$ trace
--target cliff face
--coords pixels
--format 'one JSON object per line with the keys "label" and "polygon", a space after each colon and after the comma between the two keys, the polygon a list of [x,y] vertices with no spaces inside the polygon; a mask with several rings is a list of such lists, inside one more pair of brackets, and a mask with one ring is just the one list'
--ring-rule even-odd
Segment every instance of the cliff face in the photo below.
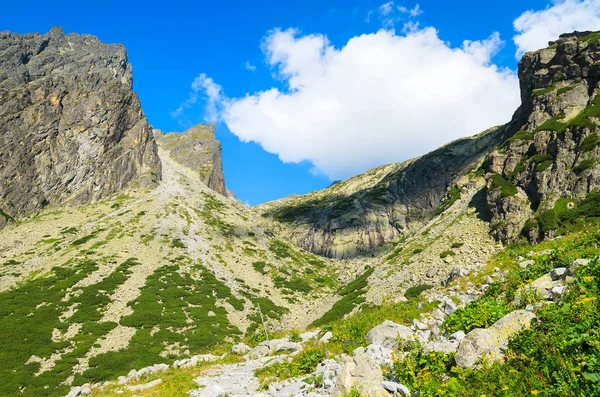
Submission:
{"label": "cliff face", "polygon": [[443,210],[444,203],[450,203],[461,195],[455,187],[457,182],[498,145],[506,139],[509,129],[505,127],[496,127],[474,137],[458,140],[422,157],[399,164],[382,167],[334,185],[320,192],[261,206],[263,217],[271,218],[280,223],[294,241],[307,250],[329,257],[346,258],[368,253],[373,249],[421,227],[437,211]]}
{"label": "cliff face", "polygon": [[221,150],[222,151],[221,143],[215,137],[215,128],[214,124],[199,124],[182,133],[169,133],[165,134],[158,130],[154,130],[154,135],[161,149],[165,150],[172,159],[199,174],[201,180],[211,189],[225,196],[229,195],[225,186],[222,164]]}
{"label": "cliff face", "polygon": [[45,35],[0,32],[0,209],[4,216],[0,217],[0,228],[10,219],[37,212],[48,204],[59,204],[67,201],[78,204],[90,202],[106,196],[124,187],[135,179],[142,187],[160,179],[161,169],[155,142],[137,96],[132,89],[132,76],[125,49],[119,45],[108,45],[89,35],[65,34],[58,26]]}
{"label": "cliff face", "polygon": [[600,123],[600,33],[585,32],[562,35],[560,39],[545,49],[525,54],[519,65],[523,118],[518,120],[519,131],[490,156],[485,166],[488,180],[487,201],[492,217],[492,228],[494,236],[505,242],[514,239],[522,232],[534,240],[552,236],[553,230],[529,222],[527,230],[523,230],[527,220],[533,219],[546,210],[553,209],[559,199],[582,199],[594,189],[600,187],[600,168],[598,162],[600,151],[598,130]]}
{"label": "cliff face", "polygon": [[[492,235],[505,243],[519,236],[528,220],[532,220],[545,210],[553,208],[558,199],[565,198],[580,200],[600,185],[600,169],[597,165],[600,154],[598,127],[600,123],[600,33],[565,34],[548,48],[525,55],[519,65],[522,104],[508,124],[487,131],[475,137],[459,140],[415,160],[374,170],[319,192],[266,204],[260,207],[265,218],[273,219],[295,241],[305,249],[330,257],[350,257],[359,255],[416,230],[461,197],[460,188],[471,190],[476,178],[484,178],[487,184],[477,197],[483,199],[485,219],[489,219]],[[526,233],[533,241],[553,233],[529,221]],[[357,184],[361,187],[352,190],[345,187]]]}

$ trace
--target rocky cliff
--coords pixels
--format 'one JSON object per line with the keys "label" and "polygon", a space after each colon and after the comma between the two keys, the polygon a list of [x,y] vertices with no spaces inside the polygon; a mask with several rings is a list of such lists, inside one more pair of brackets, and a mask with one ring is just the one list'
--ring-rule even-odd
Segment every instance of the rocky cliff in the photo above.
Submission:
{"label": "rocky cliff", "polygon": [[492,153],[484,166],[488,182],[487,201],[492,218],[492,229],[494,236],[505,242],[515,239],[521,232],[532,240],[539,240],[553,235],[557,226],[555,221],[547,222],[544,217],[556,217],[553,213],[543,215],[546,210],[554,211],[557,202],[571,206],[600,186],[600,169],[597,165],[600,154],[600,137],[598,133],[600,122],[600,33],[577,33],[566,34],[547,48],[524,55],[519,65],[522,105],[522,117],[512,121],[520,126],[517,132],[500,147]]}
{"label": "rocky cliff", "polygon": [[[576,33],[564,35],[546,49],[526,54],[519,65],[522,104],[508,124],[487,131],[477,136],[456,141],[422,157],[399,164],[379,168],[330,187],[323,191],[266,204],[260,207],[265,218],[272,219],[303,248],[325,256],[343,258],[369,253],[375,248],[414,232],[461,198],[461,190],[475,184],[474,180],[461,180],[464,175],[483,176],[487,182],[480,195],[485,197],[486,205],[482,215],[491,218],[491,233],[504,243],[519,236],[528,220],[526,233],[533,241],[553,234],[553,229],[535,219],[546,210],[553,208],[559,199],[581,199],[600,185],[600,168],[595,166],[600,155],[598,128],[600,121],[600,98],[598,94],[600,75],[600,33]],[[361,186],[349,190],[347,186]]]}
{"label": "rocky cliff", "polygon": [[122,45],[106,45],[91,35],[64,34],[61,28],[56,27],[46,34],[18,34],[0,31],[0,211],[0,229],[7,221],[38,211],[47,205],[68,202],[80,204],[100,199],[126,186],[135,179],[143,186],[160,179],[161,169],[155,142],[137,96],[132,89],[132,76],[125,49]]}
{"label": "rocky cliff", "polygon": [[200,178],[208,187],[221,194],[227,196],[228,192],[225,186],[221,154],[222,147],[220,142],[215,139],[215,128],[214,124],[200,124],[189,129],[183,133],[169,133],[165,134],[158,130],[154,129],[154,135],[160,147],[169,153],[170,157],[198,174]]}

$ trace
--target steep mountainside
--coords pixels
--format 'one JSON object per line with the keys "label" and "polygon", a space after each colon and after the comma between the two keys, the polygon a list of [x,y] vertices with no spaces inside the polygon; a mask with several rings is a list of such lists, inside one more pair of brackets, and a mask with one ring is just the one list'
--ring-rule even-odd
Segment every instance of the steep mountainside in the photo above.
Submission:
{"label": "steep mountainside", "polygon": [[[519,65],[522,104],[510,123],[487,131],[477,136],[456,141],[422,157],[401,164],[381,167],[321,191],[262,205],[258,208],[266,219],[272,219],[285,234],[302,247],[315,253],[335,258],[348,258],[376,252],[375,248],[415,232],[461,198],[461,192],[467,185],[458,183],[478,169],[474,178],[484,176],[488,184],[480,189],[486,202],[482,217],[491,217],[492,234],[504,243],[518,237],[528,219],[540,216],[544,210],[553,209],[558,199],[582,199],[592,190],[600,186],[600,170],[596,165],[600,153],[598,129],[600,122],[600,97],[598,93],[600,74],[600,45],[598,33],[565,34],[548,48],[525,55]],[[533,241],[553,233],[552,225],[543,219],[527,222],[527,232]]]}
{"label": "steep mountainside", "polygon": [[221,194],[227,196],[228,193],[225,184],[222,166],[221,151],[222,150],[220,142],[215,139],[215,128],[214,123],[209,125],[201,124],[191,128],[183,133],[169,133],[165,134],[158,130],[154,129],[154,136],[161,148],[169,153],[170,157],[179,163],[198,173],[201,179],[208,187]]}
{"label": "steep mountainside", "polygon": [[600,33],[585,32],[564,35],[548,48],[524,55],[520,63],[519,74],[521,84],[522,108],[524,116],[517,133],[491,154],[485,165],[489,187],[487,191],[487,200],[492,216],[492,227],[495,236],[505,242],[517,238],[522,231],[534,241],[555,235],[557,211],[566,205],[572,205],[600,186],[600,169],[597,165],[600,157],[600,136],[598,132],[600,124]]}
{"label": "steep mountainside", "polygon": [[133,92],[131,70],[124,47],[120,45],[107,45],[92,36],[72,34],[64,35],[61,28],[55,27],[46,35],[0,32],[0,215],[0,229],[8,221],[36,212],[50,204],[70,203],[81,204],[102,198],[123,188],[136,178],[142,187],[160,179],[160,164],[150,127],[142,111],[137,95]]}

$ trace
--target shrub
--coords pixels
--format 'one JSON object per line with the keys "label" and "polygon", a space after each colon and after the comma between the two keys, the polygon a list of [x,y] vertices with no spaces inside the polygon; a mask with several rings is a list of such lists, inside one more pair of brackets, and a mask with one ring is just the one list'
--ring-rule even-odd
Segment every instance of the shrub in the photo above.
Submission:
{"label": "shrub", "polygon": [[427,290],[433,288],[433,286],[425,284],[422,285],[414,286],[407,289],[405,292],[404,296],[408,299],[412,299],[418,297],[422,292]]}
{"label": "shrub", "polygon": [[511,311],[511,307],[503,303],[499,302],[492,298],[486,298],[472,302],[463,308],[457,310],[445,319],[444,325],[445,329],[450,333],[456,332],[461,330],[467,333],[475,328],[486,328],[490,326],[495,322]]}
{"label": "shrub", "polygon": [[443,259],[447,257],[456,255],[454,251],[450,250],[446,250],[446,251],[441,252],[439,256],[440,256],[441,259]]}
{"label": "shrub", "polygon": [[465,244],[461,242],[456,242],[451,245],[452,250],[453,249],[457,249],[460,248]]}
{"label": "shrub", "polygon": [[575,167],[573,168],[573,172],[578,175],[582,174],[584,171],[593,168],[595,165],[595,159],[588,159],[581,161],[581,163]]}
{"label": "shrub", "polygon": [[581,151],[585,153],[593,150],[597,147],[600,142],[600,136],[595,132],[588,136],[582,141],[581,146]]}
{"label": "shrub", "polygon": [[506,180],[499,174],[495,174],[491,176],[492,184],[492,189],[501,188],[501,197],[504,198],[510,197],[516,195],[518,191],[515,185],[510,182]]}

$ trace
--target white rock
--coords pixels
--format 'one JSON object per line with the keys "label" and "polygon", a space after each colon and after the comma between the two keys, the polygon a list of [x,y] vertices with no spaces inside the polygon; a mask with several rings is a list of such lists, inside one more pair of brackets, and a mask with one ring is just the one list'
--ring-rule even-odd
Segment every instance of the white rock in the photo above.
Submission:
{"label": "white rock", "polygon": [[457,310],[457,307],[455,303],[449,300],[447,300],[444,305],[443,310],[446,315],[449,315],[453,313]]}
{"label": "white rock", "polygon": [[425,324],[416,319],[414,319],[413,322],[413,326],[418,330],[426,330],[430,328]]}
{"label": "white rock", "polygon": [[466,335],[464,331],[460,330],[450,335],[449,338],[451,340],[462,341],[465,337]]}
{"label": "white rock", "polygon": [[127,377],[131,379],[132,378],[137,378],[137,372],[136,370],[132,370],[128,373]]}
{"label": "white rock", "polygon": [[127,377],[123,376],[119,376],[117,379],[118,384],[122,385],[123,384],[127,383],[128,380]]}
{"label": "white rock", "polygon": [[332,332],[330,331],[328,331],[320,338],[319,343],[324,344],[329,342],[329,341],[333,336]]}
{"label": "white rock", "polygon": [[534,260],[527,260],[519,263],[519,266],[524,269],[536,263],[535,262]]}
{"label": "white rock", "polygon": [[557,268],[553,269],[550,273],[551,279],[554,281],[561,279],[565,273],[567,269],[564,267],[560,267],[562,268]]}
{"label": "white rock", "polygon": [[232,353],[241,355],[245,354],[251,350],[251,348],[245,344],[243,343],[238,343],[232,347]]}
{"label": "white rock", "polygon": [[155,380],[144,384],[138,385],[132,385],[126,387],[131,391],[144,391],[148,389],[152,388],[162,383],[162,379],[157,379]]}
{"label": "white rock", "polygon": [[392,350],[380,345],[370,344],[372,345],[367,346],[366,350],[366,354],[375,362],[379,365],[393,365],[392,358]]}
{"label": "white rock", "polygon": [[404,397],[411,397],[411,394],[409,389],[405,386],[399,383],[395,382],[387,381],[383,381],[385,382],[381,382],[381,386],[392,395],[398,395]]}
{"label": "white rock", "polygon": [[392,350],[396,350],[400,348],[399,341],[400,340],[404,342],[409,341],[413,341],[415,337],[412,330],[405,326],[386,320],[381,324],[373,328],[367,333],[366,338],[369,344],[381,345]]}

